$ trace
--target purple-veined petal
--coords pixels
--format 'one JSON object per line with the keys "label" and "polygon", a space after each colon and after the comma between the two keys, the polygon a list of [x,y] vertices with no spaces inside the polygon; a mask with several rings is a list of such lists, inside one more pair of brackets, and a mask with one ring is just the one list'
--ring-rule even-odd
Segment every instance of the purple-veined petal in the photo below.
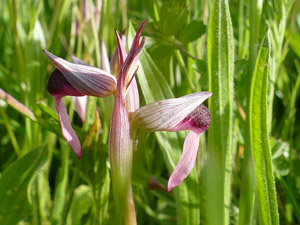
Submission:
{"label": "purple-veined petal", "polygon": [[67,141],[71,146],[74,151],[80,160],[81,154],[81,145],[79,140],[72,127],[67,113],[66,108],[61,98],[61,96],[54,96],[55,101],[55,105],[57,110],[60,121],[61,127],[61,131],[63,135]]}
{"label": "purple-veined petal", "polygon": [[131,124],[137,128],[148,131],[177,131],[181,128],[176,126],[180,124],[180,123],[204,101],[211,96],[211,92],[199,92],[188,95],[179,98],[167,99],[152,103],[151,103],[136,110],[133,114],[131,118]]}
{"label": "purple-veined petal", "polygon": [[81,119],[82,123],[84,123],[85,119],[87,103],[88,99],[88,96],[81,96],[75,97],[77,96],[73,96],[74,104],[76,110],[78,114]]}
{"label": "purple-veined petal", "polygon": [[[119,46],[117,46],[115,50],[111,60],[110,62],[110,66],[112,73],[113,74],[117,76],[119,74],[121,66],[123,63],[122,64],[120,63],[119,50]],[[125,46],[126,42],[125,29],[122,34],[120,40],[121,38],[122,46]],[[127,54],[125,50],[126,56],[128,55]],[[117,40],[118,42],[118,38],[117,36]],[[124,57],[124,61],[125,59],[126,57]]]}
{"label": "purple-veined petal", "polygon": [[138,61],[140,53],[143,48],[145,44],[145,37],[143,37],[139,45],[134,49],[129,51],[128,55],[124,63],[124,67],[123,68],[126,74],[127,75],[123,78],[126,80],[126,84],[128,84],[132,79],[136,79],[132,77],[136,75],[135,74],[137,70],[139,61]]}
{"label": "purple-veined petal", "polygon": [[[145,42],[145,38],[144,36],[140,42],[140,40],[141,32],[147,21],[147,19],[140,27],[136,34],[136,35],[133,41],[129,52],[126,58],[126,59],[121,67],[121,70],[123,70],[124,76],[123,80],[124,78],[125,89],[123,89],[124,93],[126,93],[127,84],[131,81],[133,76],[134,76],[138,66],[138,58],[140,53],[144,46]],[[122,43],[117,38],[118,42],[118,47],[124,49],[124,47],[122,47]]]}
{"label": "purple-veined petal", "polygon": [[[126,91],[125,94],[125,105],[129,113],[133,112],[137,109],[139,108],[139,103],[140,105],[139,99],[139,95],[136,78],[134,77],[133,77],[128,86]],[[124,44],[117,31],[115,29],[115,35],[116,33],[118,47],[120,64],[123,65],[124,62],[127,57],[127,55]],[[131,65],[132,69],[137,69],[137,62],[138,54],[135,58],[136,61],[136,65],[132,64]],[[140,35],[141,31],[140,32],[136,35]],[[129,73],[129,77],[131,76]],[[124,85],[127,85],[127,81],[126,84]]]}
{"label": "purple-veined petal", "polygon": [[111,94],[115,91],[116,84],[116,80],[114,76],[104,71],[94,67],[78,64],[70,63],[63,59],[56,56],[45,50],[43,50],[48,57],[52,63],[64,76],[73,87],[79,92],[84,95],[89,95],[99,97],[103,97],[107,96]]}
{"label": "purple-veined petal", "polygon": [[[120,65],[122,66],[125,61],[126,57],[127,57],[127,53],[125,48],[125,44],[121,37],[119,35],[117,31],[118,30],[115,30],[115,34],[117,39],[118,48],[119,58]],[[122,36],[123,38],[123,35]]]}
{"label": "purple-veined petal", "polygon": [[109,73],[111,73],[110,65],[108,56],[106,47],[104,42],[101,38],[101,63],[100,62],[101,66],[101,70],[102,69],[105,71]]}
{"label": "purple-veined petal", "polygon": [[177,186],[186,178],[193,168],[194,167],[197,155],[198,147],[199,147],[200,133],[196,133],[192,131],[190,131],[185,139],[183,149],[182,155],[178,163],[169,179],[168,184],[168,191]]}

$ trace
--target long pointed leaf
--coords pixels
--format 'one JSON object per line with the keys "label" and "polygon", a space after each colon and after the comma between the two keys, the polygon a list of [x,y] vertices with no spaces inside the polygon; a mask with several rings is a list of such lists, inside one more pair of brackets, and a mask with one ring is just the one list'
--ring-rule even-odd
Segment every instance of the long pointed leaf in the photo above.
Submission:
{"label": "long pointed leaf", "polygon": [[261,225],[274,224],[279,224],[279,220],[276,195],[276,191],[273,174],[271,153],[269,143],[268,120],[268,109],[267,105],[268,91],[268,74],[270,50],[270,41],[268,33],[262,43],[257,59],[255,69],[252,80],[250,102],[250,133],[252,153],[254,162],[255,177],[256,183],[256,191],[258,203],[258,208],[259,220]]}
{"label": "long pointed leaf", "polygon": [[209,23],[208,36],[208,60],[209,82],[209,90],[214,95],[210,98],[209,105],[209,109],[211,113],[211,125],[208,131],[209,156],[208,167],[208,181],[207,192],[209,216],[208,216],[209,224],[229,224],[230,195],[231,183],[232,146],[233,118],[233,93],[234,61],[234,55],[233,34],[228,2],[227,0],[215,0],[212,7]]}

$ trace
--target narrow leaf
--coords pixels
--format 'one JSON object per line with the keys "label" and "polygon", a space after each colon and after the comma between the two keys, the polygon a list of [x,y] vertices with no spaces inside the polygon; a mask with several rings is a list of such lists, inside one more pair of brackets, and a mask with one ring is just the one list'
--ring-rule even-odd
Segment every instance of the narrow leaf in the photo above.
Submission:
{"label": "narrow leaf", "polygon": [[250,108],[250,133],[252,153],[254,164],[256,187],[256,191],[258,203],[258,208],[259,220],[261,225],[274,224],[279,224],[279,220],[275,186],[273,173],[271,153],[269,143],[268,120],[268,109],[267,105],[268,87],[268,75],[270,48],[270,41],[268,33],[262,43],[257,59],[251,85]]}
{"label": "narrow leaf", "polygon": [[227,0],[215,0],[213,4],[209,21],[208,36],[208,61],[209,83],[209,91],[213,93],[209,103],[209,108],[211,115],[211,125],[208,131],[209,158],[208,161],[208,181],[207,192],[209,216],[208,216],[209,224],[230,224],[229,220],[231,177],[232,152],[233,112],[233,93],[234,61],[234,51],[232,26],[229,8]]}

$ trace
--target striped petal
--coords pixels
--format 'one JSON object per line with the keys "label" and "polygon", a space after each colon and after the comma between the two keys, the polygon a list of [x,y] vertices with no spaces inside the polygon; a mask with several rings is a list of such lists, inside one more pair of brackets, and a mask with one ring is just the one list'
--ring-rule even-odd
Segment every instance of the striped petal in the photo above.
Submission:
{"label": "striped petal", "polygon": [[[132,81],[132,77],[134,76],[136,71],[138,67],[138,61],[139,55],[145,44],[145,38],[144,36],[140,42],[140,40],[141,32],[147,21],[145,21],[140,27],[138,31],[137,32],[132,44],[129,52],[123,64],[121,64],[121,68],[123,71],[124,75],[123,80],[124,78],[124,88],[127,89],[127,85]],[[122,54],[120,54],[122,58],[123,56],[124,58],[124,50],[126,54],[126,52],[120,41],[117,37],[119,49],[121,48]]]}
{"label": "striped petal", "polygon": [[116,80],[114,76],[104,71],[97,68],[85,65],[70,63],[63,59],[56,56],[45,50],[43,50],[48,57],[52,63],[64,76],[69,83],[79,92],[83,95],[87,95],[99,97],[103,97],[107,96],[111,94],[115,91],[116,84]]}
{"label": "striped petal", "polygon": [[[191,113],[204,101],[211,96],[211,92],[199,92],[177,98],[162,100],[157,102],[151,103],[138,109],[133,113],[131,122],[132,126],[148,131],[172,131],[185,130],[178,127],[190,113]],[[187,123],[183,123],[182,125],[187,125]]]}
{"label": "striped petal", "polygon": [[[110,62],[110,66],[112,73],[113,74],[117,76],[119,74],[121,66],[119,52],[119,45],[115,50]],[[124,31],[121,36],[121,38],[119,37],[117,37],[117,41],[119,41],[118,38],[121,39],[122,45],[123,46],[125,46],[126,42],[126,37]],[[127,54],[125,50],[126,55],[127,57]],[[125,61],[125,58],[124,59]]]}
{"label": "striped petal", "polygon": [[[139,99],[139,95],[137,83],[136,79],[134,75],[133,76],[129,74],[128,77],[132,76],[132,80],[127,84],[126,82],[127,90],[125,94],[125,103],[127,110],[129,113],[134,112],[137,108],[138,110],[140,102]],[[125,60],[127,57],[127,55],[124,44],[117,31],[115,31],[115,32],[117,39],[119,55],[119,59],[121,66],[123,65]],[[137,70],[138,62],[139,61],[135,60],[135,63],[131,65],[135,71]],[[137,59],[138,58],[138,54],[135,58]],[[140,35],[141,31],[137,34]]]}

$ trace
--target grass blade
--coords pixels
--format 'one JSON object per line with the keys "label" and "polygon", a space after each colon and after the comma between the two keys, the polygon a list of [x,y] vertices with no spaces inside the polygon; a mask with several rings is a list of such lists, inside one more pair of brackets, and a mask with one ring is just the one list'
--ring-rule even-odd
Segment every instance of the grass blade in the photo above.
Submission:
{"label": "grass blade", "polygon": [[270,51],[270,41],[268,33],[264,39],[258,54],[255,69],[252,79],[250,101],[250,133],[252,153],[253,158],[256,184],[256,191],[258,203],[258,208],[259,220],[261,225],[268,224],[279,224],[279,220],[276,195],[276,192],[272,167],[271,153],[269,143],[268,120],[268,110],[267,106],[268,90],[268,70]]}
{"label": "grass blade", "polygon": [[[209,23],[208,34],[208,60],[209,82],[209,89],[213,94],[209,102],[209,108],[212,120],[208,135],[209,152],[208,171],[208,184],[207,188],[208,208],[209,213],[208,218],[209,224],[229,224],[230,193],[231,185],[232,144],[233,120],[233,93],[234,61],[234,55],[233,34],[228,2],[227,0],[215,0],[212,7]],[[215,215],[219,215],[217,218]]]}

